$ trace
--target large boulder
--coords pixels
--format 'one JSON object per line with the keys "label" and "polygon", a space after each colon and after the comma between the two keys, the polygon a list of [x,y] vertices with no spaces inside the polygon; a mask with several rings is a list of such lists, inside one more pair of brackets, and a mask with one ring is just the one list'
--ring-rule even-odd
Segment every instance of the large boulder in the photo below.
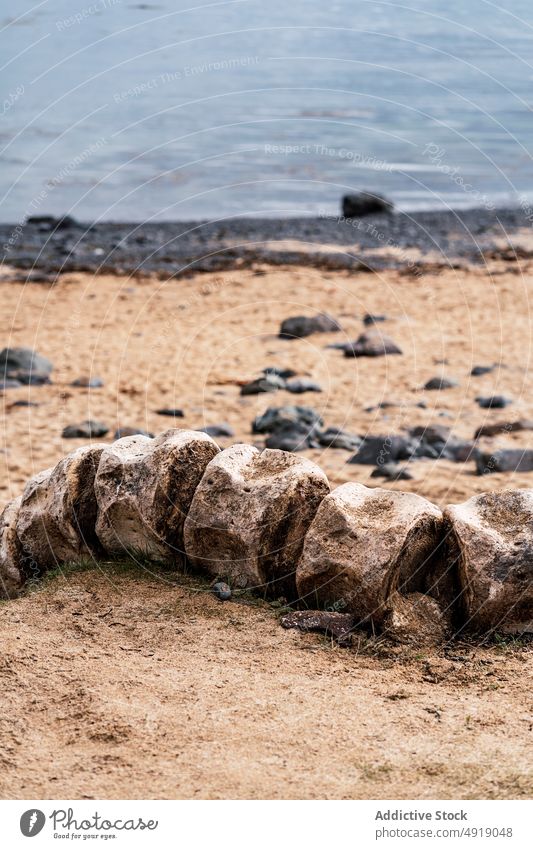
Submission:
{"label": "large boulder", "polygon": [[295,457],[283,451],[266,449],[261,452],[251,445],[237,444],[223,451],[211,461],[195,494],[185,525],[185,545],[187,556],[192,564],[227,581],[232,587],[251,588],[273,595],[283,594],[295,598],[295,570],[306,532],[322,500],[330,490],[327,478],[320,468],[309,460]]}
{"label": "large boulder", "polygon": [[424,588],[436,558],[442,527],[442,512],[428,500],[414,494],[368,487],[355,483],[347,483],[337,488],[323,500],[309,529],[297,570],[297,588],[300,596],[310,608],[318,604],[353,614],[359,622],[371,622],[379,626],[390,611],[399,592],[408,593],[419,591]]}
{"label": "large boulder", "polygon": [[219,451],[218,445],[206,434],[198,431],[171,429],[154,439],[141,435],[125,437],[106,447],[101,458],[95,482],[95,490],[98,506],[96,532],[105,551],[113,555],[141,554],[169,565],[180,565],[184,562],[183,525],[195,491],[207,465]]}
{"label": "large boulder", "polygon": [[457,568],[461,590],[460,599],[464,626],[478,632],[499,631],[520,633],[533,628],[533,489],[492,492],[480,494],[459,505],[448,506],[444,512],[448,532],[449,564]]}
{"label": "large boulder", "polygon": [[17,520],[17,533],[25,553],[24,569],[34,576],[66,562],[74,562],[98,553],[99,549],[95,528],[97,509],[94,487],[95,476],[104,447],[101,443],[81,447],[65,457],[53,468],[35,475],[27,484],[24,490]]}
{"label": "large boulder", "polygon": [[12,598],[16,597],[24,581],[22,566],[22,548],[16,532],[16,526],[21,500],[21,495],[5,506],[0,516],[0,598]]}

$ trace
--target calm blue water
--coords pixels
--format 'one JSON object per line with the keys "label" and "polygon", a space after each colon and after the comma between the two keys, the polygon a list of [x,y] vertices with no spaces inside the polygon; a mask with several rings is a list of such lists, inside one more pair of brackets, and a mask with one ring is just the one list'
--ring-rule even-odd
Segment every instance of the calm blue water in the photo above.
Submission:
{"label": "calm blue water", "polygon": [[127,220],[208,218],[239,214],[285,215],[335,212],[343,192],[363,188],[388,194],[402,209],[516,204],[522,195],[533,201],[533,7],[530,0],[506,0],[506,11],[485,0],[407,0],[403,3],[335,0],[329,5],[308,0],[234,0],[202,4],[196,0],[136,3],[125,0],[46,0],[38,2],[0,0],[2,95],[0,133],[0,220],[18,221],[27,214],[69,212],[78,218]]}

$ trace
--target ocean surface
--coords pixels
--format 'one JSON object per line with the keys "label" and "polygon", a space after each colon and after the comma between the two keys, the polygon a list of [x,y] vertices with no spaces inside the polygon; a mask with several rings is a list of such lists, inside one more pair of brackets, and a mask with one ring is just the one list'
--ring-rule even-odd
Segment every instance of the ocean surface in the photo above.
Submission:
{"label": "ocean surface", "polygon": [[506,0],[505,9],[487,0],[413,0],[403,2],[282,0],[231,0],[227,2],[95,0],[46,0],[39,2],[0,0],[1,123],[0,221],[13,223],[33,214],[70,214],[81,220],[209,219],[240,215],[280,216],[336,214],[342,194],[361,189],[387,194],[403,210],[505,206],[533,203],[533,8],[530,0]]}

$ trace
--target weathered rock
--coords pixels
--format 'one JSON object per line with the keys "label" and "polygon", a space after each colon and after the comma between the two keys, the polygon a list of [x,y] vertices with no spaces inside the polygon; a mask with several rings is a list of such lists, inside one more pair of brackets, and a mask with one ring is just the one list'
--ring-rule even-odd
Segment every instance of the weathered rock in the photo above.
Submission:
{"label": "weathered rock", "polygon": [[286,387],[285,380],[276,375],[269,374],[254,380],[241,386],[240,394],[244,396],[261,394],[262,393],[275,392]]}
{"label": "weathered rock", "polygon": [[348,343],[344,348],[344,353],[346,357],[377,357],[387,355],[401,355],[402,351],[391,338],[377,330],[370,330],[360,335],[356,341],[352,343]]}
{"label": "weathered rock", "polygon": [[364,191],[359,193],[345,195],[342,199],[342,213],[345,218],[363,217],[372,214],[392,214],[394,206],[392,202],[379,194]]}
{"label": "weathered rock", "polygon": [[333,427],[329,427],[324,431],[319,433],[317,437],[319,444],[326,447],[354,451],[358,449],[362,441],[359,436],[349,433],[341,429]]}
{"label": "weathered rock", "polygon": [[226,601],[230,599],[232,595],[232,591],[228,584],[224,582],[217,582],[212,586],[213,594],[221,601]]}
{"label": "weathered rock", "polygon": [[282,323],[279,334],[280,338],[292,339],[297,338],[303,338],[315,333],[330,332],[336,332],[341,329],[339,324],[334,318],[324,313],[312,317],[298,316],[285,319]]}
{"label": "weathered rock", "polygon": [[405,466],[401,466],[395,463],[386,463],[376,467],[371,474],[371,478],[384,478],[392,481],[409,480],[413,479],[413,475],[411,473]]}
{"label": "weathered rock", "polygon": [[271,366],[273,367],[268,367],[263,370],[263,374],[268,375],[274,375],[279,377],[285,380],[296,376],[297,372],[290,368],[282,368]]}
{"label": "weathered rock", "polygon": [[438,390],[443,390],[457,387],[459,385],[457,381],[443,377],[434,377],[427,381],[428,382],[424,385],[424,389],[429,391]]}
{"label": "weathered rock", "polygon": [[294,394],[302,394],[306,392],[322,392],[322,389],[320,385],[314,381],[306,378],[297,378],[299,379],[294,379],[287,382],[284,388],[288,391]]}
{"label": "weathered rock", "polygon": [[405,437],[397,435],[381,435],[379,436],[366,436],[363,441],[357,453],[347,461],[351,464],[366,465],[381,465],[395,461],[399,459],[408,459],[408,441]]}
{"label": "weathered rock", "polygon": [[491,396],[485,397],[478,396],[476,400],[479,406],[484,409],[495,409],[504,408],[513,402],[509,399],[500,395]]}
{"label": "weathered rock", "polygon": [[494,370],[494,366],[482,366],[478,365],[473,367],[471,371],[471,376],[481,376],[490,373]]}
{"label": "weathered rock", "polygon": [[367,313],[363,318],[363,324],[366,326],[371,326],[375,324],[383,322],[387,320],[387,318],[385,315],[381,315],[371,314]]}
{"label": "weathered rock", "polygon": [[172,565],[184,563],[183,526],[195,491],[208,464],[219,451],[218,446],[206,433],[175,429],[166,431],[153,440],[141,434],[123,438],[107,447],[102,455],[95,482],[95,489],[98,506],[96,530],[99,539],[106,552],[117,555],[137,553],[149,556],[155,560]]}
{"label": "weathered rock", "polygon": [[462,606],[464,626],[475,631],[486,632],[505,628],[506,632],[521,632],[525,623],[533,621],[533,490],[522,490],[491,492],[475,496],[462,504],[447,507],[444,514],[448,532],[449,562],[457,565],[461,591],[460,602]]}
{"label": "weathered rock", "polygon": [[491,452],[477,451],[475,454],[476,470],[478,475],[482,475],[501,472],[526,472],[533,471],[533,449],[504,449]]}
{"label": "weathered rock", "polygon": [[175,418],[184,418],[184,411],[179,408],[163,408],[156,410],[156,414]]}
{"label": "weathered rock", "polygon": [[7,504],[0,515],[0,597],[9,599],[16,597],[24,582],[24,576],[22,566],[22,548],[16,532],[16,527],[21,500],[21,495]]}
{"label": "weathered rock", "polygon": [[86,556],[91,556],[100,550],[95,531],[97,506],[94,491],[94,481],[98,464],[105,446],[98,444],[79,448],[61,460],[56,466],[33,477],[25,487],[17,519],[17,533],[25,553],[34,565],[33,572],[40,573],[66,562],[74,562]]}
{"label": "weathered rock", "polygon": [[329,491],[328,479],[318,466],[306,459],[297,458],[285,452],[267,449],[262,452],[250,445],[239,444],[225,450],[211,461],[196,492],[186,521],[184,534],[187,557],[193,565],[227,581],[232,587],[253,588],[261,592],[294,598],[296,593],[294,574],[306,531],[322,499]]}
{"label": "weathered rock", "polygon": [[424,426],[417,426],[409,429],[410,436],[424,440],[430,444],[436,444],[445,443],[449,440],[451,433],[451,429],[445,425],[437,424]]}
{"label": "weathered rock", "polygon": [[311,434],[316,434],[319,429],[323,426],[323,421],[319,414],[312,408],[308,407],[288,405],[281,407],[270,407],[252,422],[252,433],[272,433],[278,430],[283,429],[293,425],[302,426]]}
{"label": "weathered rock", "polygon": [[85,375],[78,378],[74,380],[70,385],[74,387],[87,388],[101,388],[105,385],[101,378],[94,376],[89,376]]}
{"label": "weathered rock", "polygon": [[53,365],[49,360],[32,349],[23,347],[4,348],[0,353],[0,373],[8,377],[12,377],[16,374],[32,373],[45,376],[50,375],[53,369]]}
{"label": "weathered rock", "polygon": [[401,644],[410,644],[422,647],[436,646],[445,641],[451,631],[449,618],[434,599],[424,593],[411,593],[404,596],[397,594],[390,609],[385,615],[382,626],[383,633],[390,639]]}
{"label": "weathered rock", "polygon": [[131,426],[124,426],[126,427],[121,427],[116,430],[112,438],[116,441],[126,437],[138,435],[143,436],[150,438],[154,438],[154,434],[143,429],[139,427]]}
{"label": "weathered rock", "polygon": [[432,558],[439,542],[442,523],[442,512],[427,500],[411,493],[370,488],[354,483],[348,483],[340,486],[323,500],[307,533],[296,576],[299,595],[309,606],[319,604],[352,613],[358,621],[380,625],[391,608],[399,591],[411,591],[423,583],[432,565]]}
{"label": "weathered rock", "polygon": [[306,610],[302,611],[293,611],[281,617],[279,622],[284,629],[296,629],[306,632],[321,632],[337,641],[340,646],[347,646],[351,644],[352,633],[355,623],[354,617],[350,614],[319,610]]}
{"label": "weathered rock", "polygon": [[529,430],[533,430],[533,421],[524,419],[511,422],[502,422],[490,424],[484,424],[477,429],[474,435],[474,440],[483,437],[490,437],[501,434]]}
{"label": "weathered rock", "polygon": [[287,424],[276,429],[265,441],[265,447],[272,449],[278,449],[283,451],[294,452],[312,448],[318,447],[318,443],[315,431],[310,429],[306,424],[295,422],[297,423]]}
{"label": "weathered rock", "polygon": [[214,438],[221,437],[230,438],[235,435],[233,428],[229,424],[223,423],[218,424],[209,425],[199,429],[198,428],[198,432],[202,432]]}
{"label": "weathered rock", "polygon": [[62,438],[84,438],[88,439],[95,438],[100,438],[108,434],[109,428],[103,423],[91,420],[87,420],[77,425],[70,425],[65,427],[62,432]]}

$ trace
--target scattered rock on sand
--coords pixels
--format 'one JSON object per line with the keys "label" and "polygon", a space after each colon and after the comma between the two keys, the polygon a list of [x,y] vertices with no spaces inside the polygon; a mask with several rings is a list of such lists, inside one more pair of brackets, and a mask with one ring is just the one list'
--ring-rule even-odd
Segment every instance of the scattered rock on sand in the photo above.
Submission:
{"label": "scattered rock on sand", "polygon": [[391,481],[409,480],[413,479],[413,476],[405,466],[401,466],[395,463],[386,463],[377,467],[371,474],[371,478],[384,478]]}
{"label": "scattered rock on sand", "polygon": [[282,323],[279,334],[280,338],[292,339],[297,338],[303,338],[315,333],[330,332],[336,332],[341,330],[339,323],[333,318],[325,313],[321,313],[313,317],[297,316],[285,319]]}
{"label": "scattered rock on sand", "polygon": [[397,435],[385,435],[381,436],[366,436],[363,440],[356,454],[348,460],[348,463],[362,465],[382,465],[400,459],[407,459],[408,455],[408,442],[405,437]]}
{"label": "scattered rock on sand", "polygon": [[23,583],[22,560],[23,556],[22,547],[16,532],[16,526],[21,500],[21,495],[7,504],[0,515],[0,597],[7,599],[16,597]]}
{"label": "scattered rock on sand", "polygon": [[96,531],[103,548],[110,554],[125,556],[130,553],[139,553],[170,565],[184,564],[183,527],[194,493],[208,463],[219,451],[218,445],[207,435],[199,432],[175,429],[164,432],[153,440],[141,435],[123,438],[106,447],[102,455],[95,482],[98,511]]}
{"label": "scattered rock on sand", "polygon": [[62,432],[62,437],[67,439],[70,438],[82,438],[87,439],[104,437],[108,433],[109,429],[106,425],[100,422],[92,420],[87,420],[77,425],[70,425],[65,427]]}
{"label": "scattered rock on sand", "polygon": [[356,451],[360,446],[362,441],[359,436],[349,433],[341,429],[333,427],[329,427],[324,431],[319,433],[317,437],[319,444],[325,447],[333,448],[351,451]]}
{"label": "scattered rock on sand", "polygon": [[429,501],[411,493],[368,488],[356,483],[348,483],[338,487],[323,500],[308,531],[297,570],[297,587],[300,597],[310,606],[322,605],[353,614],[358,622],[371,622],[380,625],[392,607],[396,594],[405,586],[423,582],[440,539],[442,523],[442,512]]}
{"label": "scattered rock on sand", "polygon": [[323,421],[319,414],[312,408],[303,406],[293,405],[287,405],[280,407],[270,407],[253,421],[252,426],[253,433],[270,433],[292,424],[300,424],[305,426],[315,434],[323,425]]}
{"label": "scattered rock on sand", "polygon": [[217,582],[212,586],[213,593],[218,599],[222,601],[226,601],[230,599],[232,595],[231,589],[227,583],[223,582]]}
{"label": "scattered rock on sand", "polygon": [[518,432],[519,431],[533,430],[533,420],[524,420],[526,419],[509,422],[502,422],[490,424],[484,424],[477,429],[474,435],[474,439],[477,439],[481,437],[490,437],[504,433]]}
{"label": "scattered rock on sand", "polygon": [[449,561],[457,565],[461,590],[460,598],[466,627],[481,632],[496,630],[521,633],[533,619],[533,489],[483,493],[461,504],[447,507],[444,514],[448,530]]}
{"label": "scattered rock on sand", "polygon": [[105,385],[101,378],[94,376],[95,377],[87,376],[81,376],[73,381],[70,385],[74,387],[87,388],[101,388]]}
{"label": "scattered rock on sand", "polygon": [[283,451],[294,452],[300,451],[305,449],[318,447],[317,435],[314,431],[310,431],[309,426],[297,422],[292,424],[287,424],[275,430],[265,441],[265,447],[272,449],[278,449]]}
{"label": "scattered rock on sand", "polygon": [[105,446],[96,444],[79,448],[65,457],[53,468],[34,476],[25,487],[17,519],[17,532],[25,553],[33,561],[36,571],[40,573],[67,562],[74,562],[100,551],[95,531],[96,514],[97,510],[94,483],[98,464]]}
{"label": "scattered rock on sand", "polygon": [[348,647],[351,643],[352,633],[355,623],[354,618],[351,614],[318,610],[305,610],[301,611],[293,611],[281,617],[280,622],[281,626],[286,629],[296,629],[306,632],[320,632],[334,639],[339,645]]}
{"label": "scattered rock on sand", "polygon": [[209,425],[202,428],[198,429],[198,432],[202,432],[214,438],[221,437],[231,438],[235,435],[232,427],[228,424],[224,423]]}
{"label": "scattered rock on sand", "polygon": [[501,472],[526,472],[533,471],[533,449],[503,449],[492,452],[478,451],[475,454],[476,470],[478,475]]}
{"label": "scattered rock on sand", "polygon": [[500,395],[493,396],[483,397],[479,396],[475,398],[479,406],[484,409],[500,408],[504,408],[513,402],[509,399]]}
{"label": "scattered rock on sand", "polygon": [[[32,349],[22,347],[4,348],[0,353],[0,374],[8,377],[12,377],[23,382],[28,382],[31,374],[37,378],[40,376],[43,379],[51,374],[53,366],[49,360]],[[28,380],[24,381],[20,377],[25,374]]]}
{"label": "scattered rock on sand", "polygon": [[126,437],[138,435],[143,436],[150,438],[154,437],[153,433],[141,429],[143,428],[126,426],[127,427],[121,427],[116,430],[113,436],[113,438],[115,441]]}
{"label": "scattered rock on sand", "polygon": [[443,390],[457,387],[459,385],[457,381],[448,378],[442,377],[434,377],[428,380],[424,386],[424,389],[429,391],[438,390]]}
{"label": "scattered rock on sand", "polygon": [[274,375],[279,377],[285,380],[296,376],[297,372],[290,368],[268,367],[263,370],[263,374],[268,375]]}
{"label": "scattered rock on sand", "polygon": [[322,392],[322,389],[320,385],[314,381],[306,378],[297,378],[287,382],[284,388],[288,391],[294,394],[302,394],[306,392]]}
{"label": "scattered rock on sand", "polygon": [[383,322],[387,320],[387,317],[384,315],[379,315],[367,313],[363,318],[363,322],[365,326],[371,326],[375,324]]}
{"label": "scattered rock on sand", "polygon": [[346,195],[342,198],[342,213],[345,218],[350,218],[363,217],[372,214],[392,214],[394,206],[392,202],[379,194],[365,191]]}
{"label": "scattered rock on sand", "polygon": [[184,418],[184,411],[179,408],[162,408],[155,411],[157,415],[165,416],[169,417],[178,418]]}
{"label": "scattered rock on sand", "polygon": [[401,644],[412,644],[420,647],[436,646],[442,644],[450,633],[450,620],[435,600],[426,594],[420,593],[410,593],[404,596],[397,594],[390,609],[384,617],[382,628],[383,633],[390,639]]}
{"label": "scattered rock on sand", "polygon": [[294,575],[297,561],[301,551],[305,534],[321,500],[330,491],[327,478],[320,468],[309,460],[295,457],[284,452],[267,449],[261,452],[251,445],[237,444],[223,451],[210,462],[194,496],[185,524],[184,534],[187,557],[193,565],[227,581],[231,587],[249,588],[294,598],[296,592]]}
{"label": "scattered rock on sand", "polygon": [[481,376],[490,373],[494,370],[494,366],[485,366],[477,365],[472,368],[471,373],[472,376]]}
{"label": "scattered rock on sand", "polygon": [[0,390],[12,389],[19,388],[23,385],[20,381],[13,378],[3,378],[0,374]]}
{"label": "scattered rock on sand", "polygon": [[286,384],[284,379],[274,374],[268,374],[254,380],[241,386],[240,394],[244,396],[273,392],[286,388]]}
{"label": "scattered rock on sand", "polygon": [[391,338],[383,334],[376,330],[370,330],[360,335],[357,340],[344,346],[344,353],[346,357],[375,357],[387,355],[401,355],[402,351]]}

